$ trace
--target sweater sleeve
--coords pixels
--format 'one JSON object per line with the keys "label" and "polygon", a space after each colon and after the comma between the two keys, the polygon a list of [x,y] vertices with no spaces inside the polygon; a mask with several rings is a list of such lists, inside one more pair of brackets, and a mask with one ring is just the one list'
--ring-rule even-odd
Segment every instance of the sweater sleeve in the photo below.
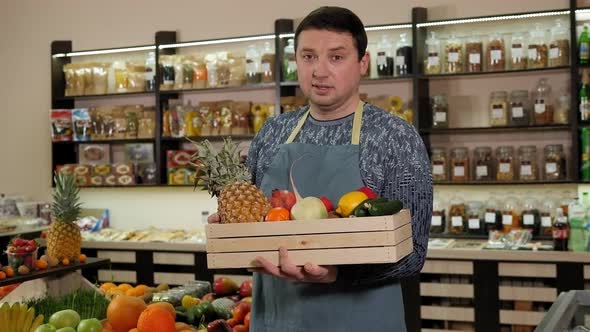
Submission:
{"label": "sweater sleeve", "polygon": [[412,228],[413,252],[396,263],[390,264],[358,265],[340,266],[339,273],[339,278],[342,282],[360,285],[377,283],[399,278],[413,276],[419,273],[423,266],[427,251],[429,230],[432,213],[432,201],[433,197],[429,158],[424,144],[414,128],[409,128],[408,134],[399,139],[391,141],[394,146],[388,147],[387,151],[396,151],[396,155],[390,154],[381,161],[385,164],[383,182],[378,185],[380,196],[390,199],[397,199],[403,202],[404,207],[410,209],[412,218],[411,222]]}

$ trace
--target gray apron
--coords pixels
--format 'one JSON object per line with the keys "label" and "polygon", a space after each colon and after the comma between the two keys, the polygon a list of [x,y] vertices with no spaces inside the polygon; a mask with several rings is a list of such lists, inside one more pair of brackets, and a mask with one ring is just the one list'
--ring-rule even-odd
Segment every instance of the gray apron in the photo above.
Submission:
{"label": "gray apron", "polygon": [[[253,302],[250,332],[381,332],[390,331],[401,332],[406,331],[401,287],[398,281],[372,286],[352,286],[338,282],[331,284],[298,283],[255,272],[253,286]],[[351,145],[327,146],[293,143],[309,115],[309,111],[302,117],[286,143],[281,145],[278,152],[262,180],[261,187],[266,196],[270,196],[273,188],[292,190],[289,178],[289,172],[293,162],[298,161],[293,168],[294,183],[302,197],[313,196],[326,196],[336,204],[342,195],[363,186],[359,165],[359,146],[363,104],[359,102],[354,119]]]}

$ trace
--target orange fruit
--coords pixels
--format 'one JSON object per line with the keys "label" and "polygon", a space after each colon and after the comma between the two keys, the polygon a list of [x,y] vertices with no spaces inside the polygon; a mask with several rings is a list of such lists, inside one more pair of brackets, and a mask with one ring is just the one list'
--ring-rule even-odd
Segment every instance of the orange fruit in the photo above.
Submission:
{"label": "orange fruit", "polygon": [[68,258],[64,258],[62,261],[63,266],[64,265],[68,265],[70,264],[70,260]]}
{"label": "orange fruit", "polygon": [[176,311],[173,305],[167,302],[162,302],[154,302],[148,305],[148,309],[152,307],[157,307],[162,308],[168,311],[172,316],[173,320],[177,319],[176,318]]}
{"label": "orange fruit", "polygon": [[286,221],[290,220],[290,213],[288,209],[281,207],[274,207],[276,208],[271,208],[267,213],[266,218],[265,216],[265,221]]}
{"label": "orange fruit", "polygon": [[79,258],[79,262],[81,263],[85,263],[87,259],[87,256],[84,254],[80,254]]}
{"label": "orange fruit", "polygon": [[0,271],[0,280],[6,279],[6,273],[2,271]]}
{"label": "orange fruit", "polygon": [[121,291],[126,292],[128,290],[133,288],[134,287],[129,284],[125,283],[121,284],[120,285],[116,287]]}
{"label": "orange fruit", "polygon": [[176,322],[175,324],[175,328],[176,332],[187,331],[193,331],[191,327],[188,324],[180,322]]}
{"label": "orange fruit", "polygon": [[141,295],[145,294],[145,293],[150,287],[146,286],[148,285],[141,284],[139,286],[138,284],[135,288]]}
{"label": "orange fruit", "polygon": [[127,332],[131,329],[137,327],[138,319],[142,313],[147,307],[144,301],[140,298],[123,295],[120,295],[113,298],[107,308],[107,318],[113,328],[113,332]]}
{"label": "orange fruit", "polygon": [[138,332],[176,332],[174,319],[167,309],[157,306],[153,306],[148,308],[142,312],[137,323]]}
{"label": "orange fruit", "polygon": [[136,289],[135,288],[131,288],[124,292],[123,293],[128,296],[138,296],[138,293]]}
{"label": "orange fruit", "polygon": [[129,332],[138,332],[137,328],[134,328],[128,331]]}
{"label": "orange fruit", "polygon": [[114,288],[117,286],[113,283],[108,282],[103,284],[99,287],[99,288],[105,291],[106,291],[112,288]]}
{"label": "orange fruit", "polygon": [[48,268],[48,263],[46,261],[42,260],[37,260],[35,263],[35,265],[38,269],[43,270]]}
{"label": "orange fruit", "polygon": [[124,292],[119,289],[115,287],[113,288],[111,288],[106,291],[106,295],[110,296],[119,295],[125,295],[125,292]]}
{"label": "orange fruit", "polygon": [[10,266],[6,266],[8,267],[4,267],[4,269],[3,269],[7,277],[13,277],[15,273],[13,268]]}

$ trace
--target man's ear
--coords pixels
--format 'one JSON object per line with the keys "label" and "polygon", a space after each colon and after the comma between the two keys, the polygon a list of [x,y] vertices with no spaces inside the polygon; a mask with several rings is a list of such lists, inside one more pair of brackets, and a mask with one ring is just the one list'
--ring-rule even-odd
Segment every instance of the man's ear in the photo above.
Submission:
{"label": "man's ear", "polygon": [[361,76],[365,75],[368,69],[370,57],[368,52],[365,52],[365,53],[361,59],[360,60],[360,72]]}

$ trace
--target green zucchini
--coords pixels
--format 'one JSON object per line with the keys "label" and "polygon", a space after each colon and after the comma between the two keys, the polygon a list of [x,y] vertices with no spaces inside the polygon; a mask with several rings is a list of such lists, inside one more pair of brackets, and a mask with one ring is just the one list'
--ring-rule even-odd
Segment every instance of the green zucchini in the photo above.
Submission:
{"label": "green zucchini", "polygon": [[369,216],[368,210],[369,209],[365,207],[365,203],[371,200],[369,199],[367,199],[360,204],[354,209],[352,214],[351,215],[351,216],[358,217],[364,217]]}
{"label": "green zucchini", "polygon": [[394,201],[379,202],[369,203],[368,211],[371,216],[379,216],[392,215],[397,213],[403,208],[403,204],[398,200],[392,200]]}

